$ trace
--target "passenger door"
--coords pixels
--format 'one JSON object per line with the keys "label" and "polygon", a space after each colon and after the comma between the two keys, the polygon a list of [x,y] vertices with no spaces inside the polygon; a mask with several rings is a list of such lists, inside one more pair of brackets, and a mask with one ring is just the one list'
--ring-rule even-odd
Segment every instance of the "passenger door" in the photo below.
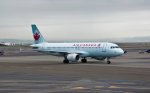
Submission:
{"label": "passenger door", "polygon": [[103,43],[102,52],[106,52],[107,44],[108,43]]}

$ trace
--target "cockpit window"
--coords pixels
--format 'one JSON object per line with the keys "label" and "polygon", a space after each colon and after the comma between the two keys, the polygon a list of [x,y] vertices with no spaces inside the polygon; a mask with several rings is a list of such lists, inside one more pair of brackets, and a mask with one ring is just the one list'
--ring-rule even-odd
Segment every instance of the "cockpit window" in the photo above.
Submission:
{"label": "cockpit window", "polygon": [[111,49],[118,48],[120,47],[117,46],[111,46]]}

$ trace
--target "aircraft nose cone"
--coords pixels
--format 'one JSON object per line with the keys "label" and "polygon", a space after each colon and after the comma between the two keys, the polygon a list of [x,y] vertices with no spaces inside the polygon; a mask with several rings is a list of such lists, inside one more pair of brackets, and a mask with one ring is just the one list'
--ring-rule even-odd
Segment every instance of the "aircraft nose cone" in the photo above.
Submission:
{"label": "aircraft nose cone", "polygon": [[119,49],[118,53],[119,55],[123,55],[124,54],[124,50],[120,49]]}

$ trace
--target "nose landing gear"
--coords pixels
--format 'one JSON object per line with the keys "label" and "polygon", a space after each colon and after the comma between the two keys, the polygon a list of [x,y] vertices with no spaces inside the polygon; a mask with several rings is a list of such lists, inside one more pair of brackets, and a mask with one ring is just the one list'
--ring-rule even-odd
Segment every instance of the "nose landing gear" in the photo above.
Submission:
{"label": "nose landing gear", "polygon": [[107,58],[107,64],[111,64],[110,58]]}

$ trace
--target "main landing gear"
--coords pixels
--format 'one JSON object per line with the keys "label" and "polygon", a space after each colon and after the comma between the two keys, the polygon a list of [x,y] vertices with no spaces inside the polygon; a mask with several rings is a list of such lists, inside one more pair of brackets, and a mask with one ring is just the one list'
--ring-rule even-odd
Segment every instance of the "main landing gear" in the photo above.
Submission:
{"label": "main landing gear", "polygon": [[111,64],[111,61],[109,59],[111,58],[107,58],[107,64]]}
{"label": "main landing gear", "polygon": [[81,59],[82,64],[83,63],[87,63],[87,59],[86,58],[82,58],[84,59]]}
{"label": "main landing gear", "polygon": [[63,61],[64,64],[68,64],[69,62],[69,60],[65,59]]}

